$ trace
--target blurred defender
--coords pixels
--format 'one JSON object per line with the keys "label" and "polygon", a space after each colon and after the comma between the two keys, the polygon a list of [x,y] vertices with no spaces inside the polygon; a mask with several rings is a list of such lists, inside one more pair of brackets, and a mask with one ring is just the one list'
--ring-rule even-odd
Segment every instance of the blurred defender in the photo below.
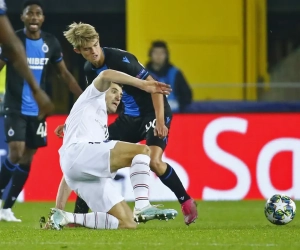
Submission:
{"label": "blurred defender", "polygon": [[[150,167],[165,185],[173,191],[181,205],[186,224],[192,223],[197,217],[197,209],[194,200],[188,195],[174,169],[168,164],[162,161],[162,155],[168,141],[168,130],[170,126],[172,118],[172,113],[165,96],[156,94],[151,94],[144,92],[137,88],[125,85],[123,89],[123,95],[122,100],[124,107],[124,111],[108,129],[109,135],[109,139],[127,141],[127,142],[136,143],[146,139],[146,143],[151,150],[151,156]],[[87,61],[84,68],[88,85],[103,71],[107,69],[114,69],[120,71],[137,78],[149,81],[153,80],[146,69],[140,64],[135,56],[123,50],[112,48],[101,48],[99,42],[99,36],[94,27],[88,24],[80,23],[73,23],[64,34],[67,39],[72,45],[75,52],[82,55]],[[75,208],[75,212],[84,213],[88,212],[88,206],[78,197]],[[60,208],[64,208],[64,204],[57,204]],[[61,126],[57,133],[61,132]]]}
{"label": "blurred defender", "polygon": [[[2,164],[0,176],[0,201],[6,186],[12,178],[12,185],[4,204],[3,209],[0,210],[0,220],[20,222],[21,220],[16,218],[12,212],[11,209],[24,186],[29,175],[32,158],[38,148],[47,145],[47,130],[45,120],[38,120],[39,108],[32,95],[27,80],[17,74],[13,66],[13,62],[8,57],[5,45],[2,49],[3,53],[0,56],[0,70],[7,64],[6,81],[6,87],[4,103],[4,120],[6,139],[9,146],[9,152],[8,156]],[[78,97],[82,92],[75,79],[66,68],[62,55],[60,44],[54,36],[40,30],[44,20],[43,10],[40,1],[36,0],[29,0],[24,2],[21,20],[24,22],[25,28],[16,32],[26,49],[27,61],[36,81],[44,90],[46,81],[45,77],[48,66],[51,62],[54,65],[61,77],[67,84],[71,91]]]}

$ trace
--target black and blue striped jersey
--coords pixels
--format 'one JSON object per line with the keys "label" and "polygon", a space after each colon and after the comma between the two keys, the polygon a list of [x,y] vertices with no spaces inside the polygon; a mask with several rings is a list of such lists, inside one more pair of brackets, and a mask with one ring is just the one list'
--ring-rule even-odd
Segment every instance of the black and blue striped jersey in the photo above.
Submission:
{"label": "black and blue striped jersey", "polygon": [[[86,61],[84,68],[86,79],[88,84],[91,84],[96,77],[104,70],[111,69],[119,71],[140,79],[145,79],[149,76],[149,72],[139,62],[135,56],[128,52],[123,50],[112,48],[108,48],[104,47],[103,50],[105,57],[104,65],[100,68],[95,68],[91,62]],[[151,94],[137,88],[127,85],[123,85],[123,94],[122,101],[124,108],[123,113],[134,117],[143,116],[153,115],[155,112],[152,101]],[[170,114],[171,110],[167,100],[164,95],[164,102],[165,114]]]}
{"label": "black and blue striped jersey", "polygon": [[[25,34],[25,30],[20,30],[15,33],[20,39],[25,47],[28,65],[37,81],[42,89],[45,89],[46,79],[45,79],[48,66],[51,63],[55,64],[63,60],[61,47],[57,39],[51,34],[41,31],[41,35],[39,39],[35,40],[29,39]],[[4,102],[4,111],[18,111],[25,115],[34,116],[38,115],[38,106],[32,95],[31,90],[27,82],[18,74],[13,66],[5,56],[5,51],[3,50],[0,56],[0,59],[6,62],[7,67],[6,74],[6,86]]]}

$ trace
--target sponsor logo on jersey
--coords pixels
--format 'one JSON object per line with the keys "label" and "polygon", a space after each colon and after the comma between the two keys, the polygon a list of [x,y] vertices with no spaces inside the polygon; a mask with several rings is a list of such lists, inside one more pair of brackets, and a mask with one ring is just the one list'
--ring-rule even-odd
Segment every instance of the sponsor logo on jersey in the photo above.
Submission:
{"label": "sponsor logo on jersey", "polygon": [[41,70],[43,70],[44,66],[48,64],[49,58],[27,58],[27,62],[29,66],[30,69]]}
{"label": "sponsor logo on jersey", "polygon": [[130,62],[126,56],[124,56],[122,60],[122,61],[126,63],[130,63]]}

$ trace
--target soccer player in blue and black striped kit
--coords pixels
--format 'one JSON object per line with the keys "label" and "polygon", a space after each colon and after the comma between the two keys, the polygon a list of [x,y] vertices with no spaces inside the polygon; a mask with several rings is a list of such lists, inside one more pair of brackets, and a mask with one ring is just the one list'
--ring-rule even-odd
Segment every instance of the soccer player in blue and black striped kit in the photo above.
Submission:
{"label": "soccer player in blue and black striped kit", "polygon": [[[4,102],[4,121],[6,140],[9,146],[9,154],[1,166],[0,179],[0,201],[7,185],[12,179],[12,185],[0,213],[0,220],[20,222],[21,220],[16,218],[12,212],[11,209],[24,186],[28,177],[33,156],[39,147],[47,146],[47,132],[46,121],[38,119],[39,108],[30,90],[29,84],[24,78],[17,74],[12,62],[6,56],[5,48],[0,56],[0,71],[6,65],[7,69],[6,76],[6,88]],[[41,88],[45,90],[46,78],[46,72],[49,64],[53,64],[60,76],[67,84],[69,88],[77,97],[83,92],[74,78],[67,69],[63,60],[61,48],[57,39],[52,35],[40,30],[44,20],[43,10],[41,2],[37,0],[29,0],[24,2],[21,18],[24,24],[25,28],[16,32],[16,34],[23,44],[25,48],[27,57],[27,62],[36,80]]]}

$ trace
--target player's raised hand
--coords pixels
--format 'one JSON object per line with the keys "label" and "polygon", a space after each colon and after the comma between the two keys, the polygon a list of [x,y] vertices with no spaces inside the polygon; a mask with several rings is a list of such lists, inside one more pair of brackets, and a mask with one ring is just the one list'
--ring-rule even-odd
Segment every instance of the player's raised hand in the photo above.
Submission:
{"label": "player's raised hand", "polygon": [[40,113],[39,112],[39,117],[40,119],[43,118],[48,115],[52,113],[54,109],[54,106],[47,94],[41,89],[37,89],[34,93],[33,91],[33,96],[35,99],[38,105]]}
{"label": "player's raised hand", "polygon": [[158,93],[166,95],[169,95],[172,90],[170,85],[156,81],[152,80],[148,81],[144,81],[146,82],[142,85],[142,90],[146,91],[146,92],[154,94],[154,93]]}
{"label": "player's raised hand", "polygon": [[56,136],[60,137],[58,138],[63,138],[64,134],[63,132],[64,126],[65,125],[59,125],[55,130],[54,132]]}

